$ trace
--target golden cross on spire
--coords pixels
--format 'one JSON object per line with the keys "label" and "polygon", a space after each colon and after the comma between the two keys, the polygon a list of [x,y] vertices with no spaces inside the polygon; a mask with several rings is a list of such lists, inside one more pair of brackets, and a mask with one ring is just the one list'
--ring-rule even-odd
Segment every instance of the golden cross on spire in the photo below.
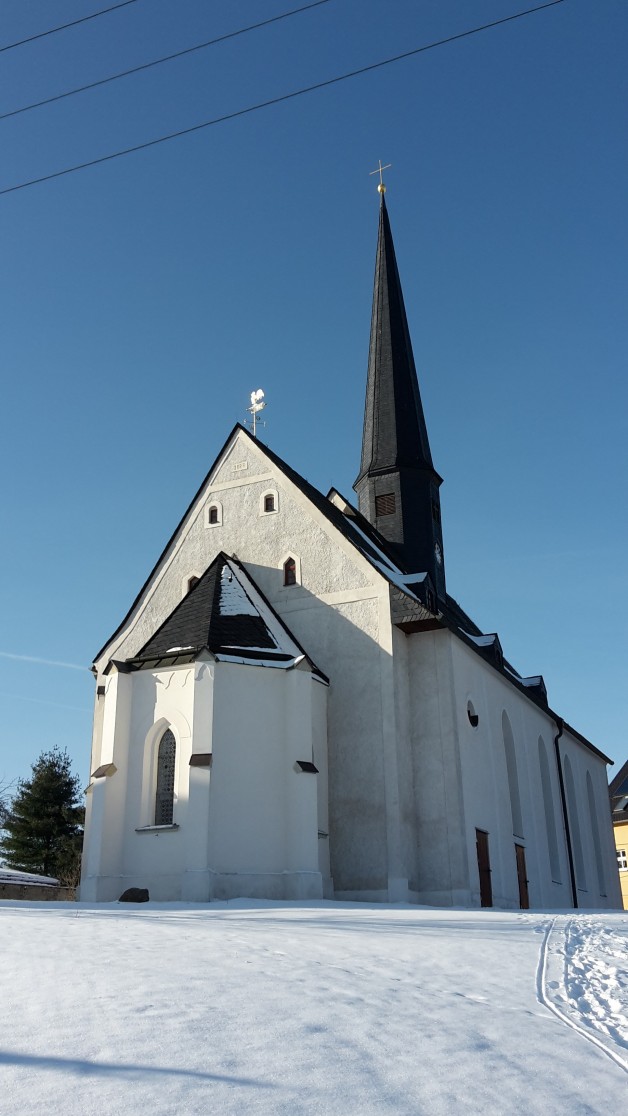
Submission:
{"label": "golden cross on spire", "polygon": [[383,170],[390,168],[393,164],[387,164],[382,167],[381,159],[378,160],[379,164],[377,169],[369,173],[370,175],[379,173],[380,181],[377,188],[380,194],[384,194],[386,191],[386,187],[383,181]]}

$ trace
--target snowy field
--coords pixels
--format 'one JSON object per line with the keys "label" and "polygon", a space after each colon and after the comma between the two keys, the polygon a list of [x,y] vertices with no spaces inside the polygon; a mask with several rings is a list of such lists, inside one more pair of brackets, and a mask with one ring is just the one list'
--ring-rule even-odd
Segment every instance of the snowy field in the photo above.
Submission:
{"label": "snowy field", "polygon": [[291,904],[240,901],[209,906],[0,903],[0,952],[3,982],[0,1021],[0,1113],[76,1116],[202,1116],[397,1114],[440,1116],[455,1114],[605,1114],[622,1109],[628,1096],[628,913],[558,915],[319,903]]}

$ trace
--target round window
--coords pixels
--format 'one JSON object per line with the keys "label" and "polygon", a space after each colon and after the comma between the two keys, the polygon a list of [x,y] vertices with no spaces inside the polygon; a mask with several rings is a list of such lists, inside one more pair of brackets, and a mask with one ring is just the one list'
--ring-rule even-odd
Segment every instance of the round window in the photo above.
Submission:
{"label": "round window", "polygon": [[467,714],[469,722],[473,728],[477,727],[479,723],[479,717],[471,700],[469,700],[467,704]]}

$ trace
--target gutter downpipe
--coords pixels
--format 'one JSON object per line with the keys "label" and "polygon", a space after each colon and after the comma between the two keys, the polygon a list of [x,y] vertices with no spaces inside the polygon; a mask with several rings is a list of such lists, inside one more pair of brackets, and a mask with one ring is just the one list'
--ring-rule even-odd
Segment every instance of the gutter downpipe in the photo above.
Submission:
{"label": "gutter downpipe", "polygon": [[563,733],[564,723],[562,719],[557,717],[555,721],[558,730],[554,740],[556,762],[558,774],[563,821],[566,840],[572,897],[574,909],[578,909],[578,903],[573,854],[567,807],[566,797],[559,746],[559,741]]}

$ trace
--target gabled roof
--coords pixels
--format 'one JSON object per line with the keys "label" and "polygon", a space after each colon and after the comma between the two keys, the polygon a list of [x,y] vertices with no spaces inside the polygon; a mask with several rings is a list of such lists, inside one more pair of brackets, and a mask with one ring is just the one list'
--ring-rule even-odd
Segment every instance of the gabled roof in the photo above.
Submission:
{"label": "gabled roof", "polygon": [[136,656],[127,661],[127,666],[136,669],[184,660],[191,661],[205,650],[219,661],[232,661],[286,669],[304,661],[321,680],[328,681],[309,658],[240,563],[221,551],[207,570]]}
{"label": "gabled roof", "polygon": [[628,796],[628,762],[627,760],[609,784],[609,792],[611,797]]}
{"label": "gabled roof", "polygon": [[609,792],[611,803],[611,810],[613,823],[621,822],[628,823],[628,761],[626,761],[609,785]]}

